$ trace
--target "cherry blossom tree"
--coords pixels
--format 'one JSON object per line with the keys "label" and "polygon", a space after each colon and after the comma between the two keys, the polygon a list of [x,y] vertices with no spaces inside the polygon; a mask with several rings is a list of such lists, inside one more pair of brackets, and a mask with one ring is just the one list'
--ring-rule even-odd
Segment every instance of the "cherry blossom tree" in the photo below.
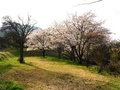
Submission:
{"label": "cherry blossom tree", "polygon": [[45,49],[49,48],[49,38],[46,30],[36,30],[38,31],[34,31],[29,37],[28,36],[29,40],[26,45],[28,46],[28,48],[34,49],[38,49],[42,51],[42,54],[44,58],[45,56]]}
{"label": "cherry blossom tree", "polygon": [[[98,22],[94,20],[95,16],[93,13],[89,12],[81,16],[74,15],[71,17],[72,18],[68,20],[69,23],[67,25],[68,30],[73,30],[74,34],[75,32],[74,37],[76,38],[74,38],[76,42],[76,45],[73,46],[73,50],[74,50],[77,56],[79,63],[82,63],[85,58],[86,56],[87,58],[86,54],[89,50],[93,48],[94,45],[96,45],[96,40],[99,41],[99,40],[102,41],[98,38],[101,37],[109,38],[106,36],[109,36],[110,32],[109,34],[109,30],[103,27],[102,26],[103,22]],[[73,29],[70,28],[71,24],[73,28]],[[70,27],[69,25],[70,22]],[[75,42],[73,42],[74,43],[75,45]],[[101,41],[100,43],[102,43]]]}
{"label": "cherry blossom tree", "polygon": [[[101,40],[100,36],[101,37],[108,38],[107,36],[109,36],[109,30],[103,27],[102,26],[103,22],[98,22],[94,20],[95,16],[93,13],[89,12],[81,16],[77,16],[76,14],[71,16],[66,20],[61,23],[56,23],[52,28],[54,33],[55,32],[57,33],[53,36],[57,36],[56,37],[55,39],[61,43],[64,44],[64,48],[66,47],[71,53],[72,58],[75,60],[75,56],[80,64],[81,63],[86,59],[87,61],[87,66],[89,62],[88,60],[90,59],[90,52],[93,48],[96,45],[100,45],[98,44],[103,42]],[[97,43],[99,42],[97,41],[101,41],[101,42]]]}

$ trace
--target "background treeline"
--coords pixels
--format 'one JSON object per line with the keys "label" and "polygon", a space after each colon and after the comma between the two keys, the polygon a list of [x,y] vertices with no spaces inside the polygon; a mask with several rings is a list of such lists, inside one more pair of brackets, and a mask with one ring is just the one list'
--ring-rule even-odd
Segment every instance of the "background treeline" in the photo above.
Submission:
{"label": "background treeline", "polygon": [[[117,41],[111,41],[110,36],[111,32],[106,28],[103,26],[104,22],[102,21],[96,21],[95,18],[96,17],[93,13],[89,12],[79,16],[77,14],[69,15],[69,17],[65,20],[61,22],[56,22],[46,30],[35,30],[30,28],[34,28],[29,25],[11,22],[10,24],[11,26],[7,29],[5,28],[6,24],[4,22],[1,31],[6,31],[4,35],[0,39],[0,46],[1,48],[10,46],[10,45],[20,49],[20,45],[24,43],[23,48],[27,48],[27,53],[24,54],[29,55],[29,53],[34,53],[35,55],[35,52],[39,55],[41,55],[44,57],[47,55],[57,56],[60,58],[66,58],[73,61],[78,63],[81,65],[85,64],[87,68],[91,65],[95,65],[99,66],[98,72],[106,71],[111,74],[118,75],[120,74],[120,42],[116,40]],[[31,30],[29,34],[25,31],[30,30]],[[40,53],[39,51],[32,51],[35,50],[40,50]],[[24,32],[20,33],[22,29],[23,31]],[[13,26],[11,23],[14,23]],[[10,27],[14,26],[13,28]],[[29,17],[28,20],[30,20]],[[15,27],[14,24],[16,25]]]}

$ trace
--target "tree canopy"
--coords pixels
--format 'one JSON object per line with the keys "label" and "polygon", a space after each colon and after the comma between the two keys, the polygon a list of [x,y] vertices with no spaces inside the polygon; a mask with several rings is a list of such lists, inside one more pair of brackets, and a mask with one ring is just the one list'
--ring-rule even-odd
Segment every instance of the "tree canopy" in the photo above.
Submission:
{"label": "tree canopy", "polygon": [[30,16],[29,15],[26,21],[20,17],[18,15],[18,21],[14,21],[10,16],[5,16],[4,18],[3,16],[2,28],[1,26],[1,31],[5,32],[5,36],[9,38],[11,44],[12,43],[18,45],[18,46],[20,49],[20,55],[19,59],[20,63],[23,63],[24,62],[23,53],[24,44],[27,40],[27,36],[34,30],[34,26],[35,24],[32,20]]}

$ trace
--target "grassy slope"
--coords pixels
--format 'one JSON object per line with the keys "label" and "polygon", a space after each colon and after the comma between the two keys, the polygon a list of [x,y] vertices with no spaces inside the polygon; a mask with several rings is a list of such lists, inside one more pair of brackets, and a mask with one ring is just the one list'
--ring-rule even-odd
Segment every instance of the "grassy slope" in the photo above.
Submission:
{"label": "grassy slope", "polygon": [[25,90],[120,90],[120,79],[117,79],[104,76],[93,73],[92,73],[86,68],[87,67],[70,64],[68,62],[60,60],[58,60],[55,58],[49,58],[51,57],[46,58],[32,57],[27,57],[25,58],[26,62],[25,64],[19,64],[16,57],[9,54],[6,56],[9,56],[9,59],[6,58],[6,60],[0,61],[0,80],[8,80],[15,81],[21,84],[25,87]]}

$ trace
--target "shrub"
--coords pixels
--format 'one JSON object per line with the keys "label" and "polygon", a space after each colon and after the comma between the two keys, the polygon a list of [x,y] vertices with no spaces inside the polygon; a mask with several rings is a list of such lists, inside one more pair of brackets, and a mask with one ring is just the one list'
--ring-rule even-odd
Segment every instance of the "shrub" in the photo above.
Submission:
{"label": "shrub", "polygon": [[17,83],[15,83],[12,81],[2,81],[1,79],[0,84],[0,90],[24,90],[24,87],[21,85]]}

